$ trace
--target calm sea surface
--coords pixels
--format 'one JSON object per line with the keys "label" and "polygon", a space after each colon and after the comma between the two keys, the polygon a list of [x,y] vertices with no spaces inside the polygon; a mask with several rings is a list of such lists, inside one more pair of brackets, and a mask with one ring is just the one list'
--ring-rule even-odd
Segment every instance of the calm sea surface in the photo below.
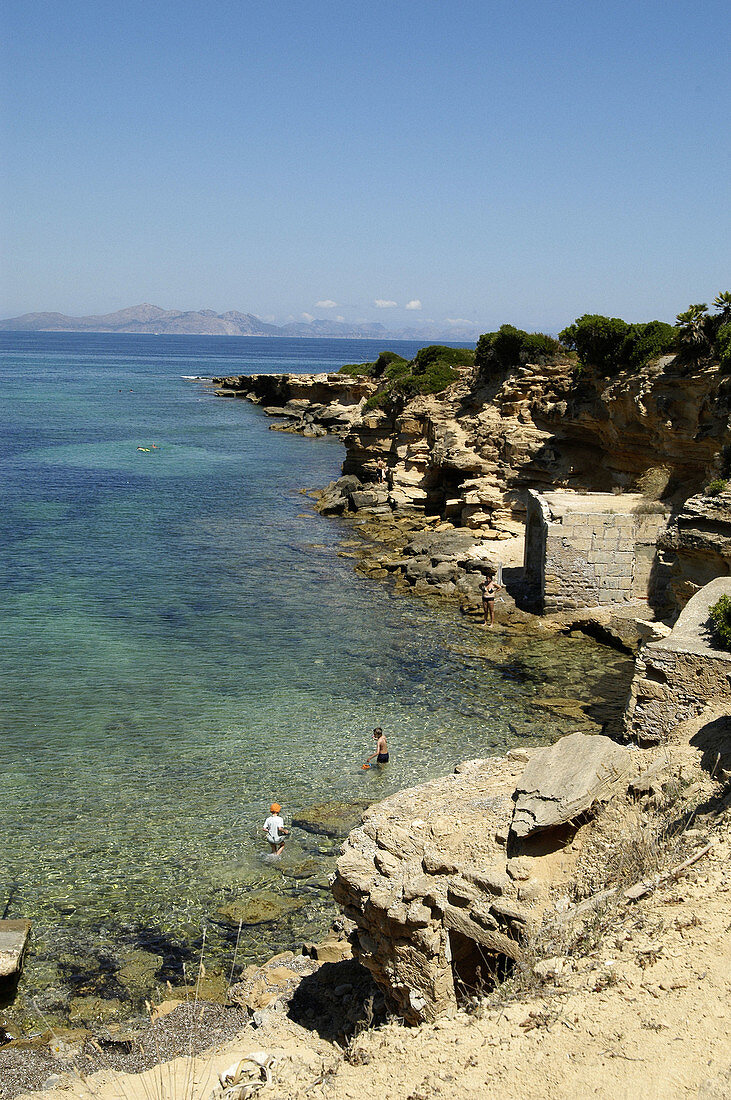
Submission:
{"label": "calm sea surface", "polygon": [[[592,700],[627,663],[588,641],[486,639],[448,610],[443,613],[356,574],[337,548],[353,534],[338,521],[317,516],[299,490],[324,484],[338,475],[344,451],[338,442],[271,432],[265,415],[242,401],[224,400],[188,377],[267,371],[318,371],[375,358],[382,342],[55,334],[0,334],[0,573],[2,624],[0,683],[0,916],[32,918],[37,936],[24,987],[46,991],[48,1004],[60,1010],[83,954],[94,961],[85,989],[103,993],[101,948],[148,947],[166,958],[185,957],[207,927],[213,954],[230,952],[230,937],[217,915],[221,906],[264,889],[287,898],[294,911],[281,921],[245,930],[242,958],[262,956],[324,926],[330,906],[324,879],[336,847],[324,837],[296,831],[280,865],[267,864],[260,827],[274,798],[288,815],[326,801],[373,799],[450,769],[461,759],[502,751],[517,740],[551,739],[574,726],[531,704],[540,695]],[[392,764],[381,774],[361,770],[373,725],[383,725],[392,743]],[[410,356],[419,345],[392,341],[388,346]]]}

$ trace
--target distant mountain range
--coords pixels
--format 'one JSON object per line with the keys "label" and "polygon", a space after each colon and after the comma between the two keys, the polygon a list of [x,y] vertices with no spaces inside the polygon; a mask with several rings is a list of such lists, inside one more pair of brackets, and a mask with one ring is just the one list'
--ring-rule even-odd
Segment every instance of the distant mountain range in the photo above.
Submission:
{"label": "distant mountain range", "polygon": [[380,323],[352,324],[327,320],[290,323],[280,326],[267,323],[252,314],[230,311],[220,314],[212,310],[188,311],[166,310],[148,303],[104,315],[76,317],[50,312],[31,313],[0,321],[0,331],[146,333],[153,334],[258,336],[320,338],[380,338],[426,340],[446,339],[474,341],[480,333],[476,328],[460,324],[447,328],[433,324],[390,332]]}

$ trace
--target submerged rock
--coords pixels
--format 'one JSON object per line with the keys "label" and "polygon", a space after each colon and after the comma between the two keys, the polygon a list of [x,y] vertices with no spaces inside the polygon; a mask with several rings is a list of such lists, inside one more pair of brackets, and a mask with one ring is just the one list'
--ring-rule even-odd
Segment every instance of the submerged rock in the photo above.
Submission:
{"label": "submerged rock", "polygon": [[250,894],[245,898],[233,900],[224,904],[217,909],[215,915],[217,919],[234,927],[241,923],[244,927],[276,921],[301,908],[306,904],[305,900],[277,894],[271,891],[262,891],[255,894]]}
{"label": "submerged rock", "polygon": [[369,803],[365,799],[355,802],[332,801],[318,804],[301,811],[292,818],[292,825],[308,832],[323,835],[329,837],[346,837],[348,833],[359,821],[362,813]]}

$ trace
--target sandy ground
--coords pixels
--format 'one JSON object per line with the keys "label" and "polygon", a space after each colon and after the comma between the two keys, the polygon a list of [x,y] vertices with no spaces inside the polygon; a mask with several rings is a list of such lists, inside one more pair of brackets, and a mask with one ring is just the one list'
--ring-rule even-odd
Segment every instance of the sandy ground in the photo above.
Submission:
{"label": "sandy ground", "polygon": [[394,1023],[362,1033],[345,1052],[274,1012],[260,1029],[247,1028],[236,1040],[195,1059],[180,1059],[140,1075],[118,1075],[105,1070],[83,1082],[68,1075],[53,1090],[32,1094],[45,1100],[209,1100],[219,1072],[255,1050],[274,1056],[273,1082],[256,1094],[263,1098],[306,1100],[428,1100],[432,1098],[566,1100],[602,1097],[613,1100],[666,1100],[689,1097],[712,1100],[731,1097],[731,813],[728,809],[717,825],[714,848],[681,878],[622,911],[603,947],[588,957],[571,959],[560,978],[549,979],[534,996],[480,1007],[471,1015],[459,1011],[451,1018],[413,1029]]}

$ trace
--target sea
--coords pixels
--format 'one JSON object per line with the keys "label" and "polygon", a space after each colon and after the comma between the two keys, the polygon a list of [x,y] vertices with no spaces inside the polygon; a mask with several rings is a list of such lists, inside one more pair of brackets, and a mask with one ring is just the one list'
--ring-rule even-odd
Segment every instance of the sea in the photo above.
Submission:
{"label": "sea", "polygon": [[[262,827],[272,801],[281,803],[285,820],[334,808],[346,818],[367,803],[450,770],[462,759],[499,754],[514,744],[547,743],[577,727],[627,684],[629,661],[585,638],[547,639],[478,631],[451,606],[441,607],[354,573],[352,526],[317,514],[304,491],[337,478],[345,452],[340,441],[275,432],[262,410],[242,400],[222,398],[199,378],[262,372],[318,372],[375,359],[384,341],[90,334],[1,333],[0,338],[0,606],[3,612],[0,675],[0,917],[32,919],[35,935],[24,978],[7,1011],[36,1006],[48,1019],[67,1019],[75,998],[105,997],[130,1008],[135,996],[118,980],[127,952],[149,952],[159,963],[154,980],[178,984],[183,963],[205,946],[211,969],[242,965],[322,934],[335,914],[327,885],[340,840],[296,827],[280,861],[270,862]],[[384,727],[392,750],[388,767],[363,770],[375,726]],[[387,346],[408,358],[419,344],[392,340]],[[240,931],[235,917],[242,903],[250,905]]]}

